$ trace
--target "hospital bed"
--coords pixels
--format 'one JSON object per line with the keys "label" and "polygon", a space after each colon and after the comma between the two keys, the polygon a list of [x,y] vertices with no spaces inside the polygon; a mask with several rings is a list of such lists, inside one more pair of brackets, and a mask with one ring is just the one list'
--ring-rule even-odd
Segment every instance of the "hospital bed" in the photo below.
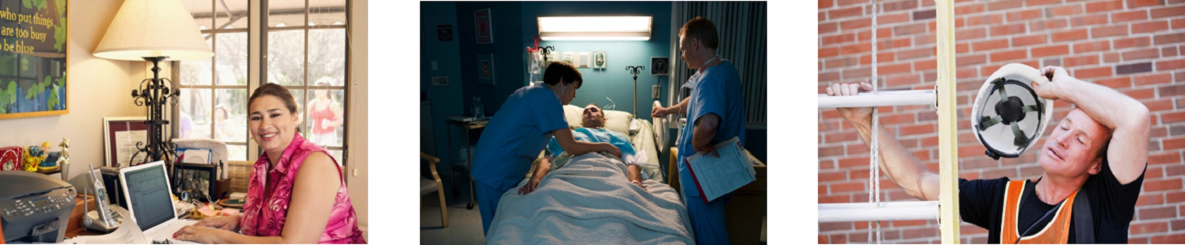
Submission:
{"label": "hospital bed", "polygon": [[[554,244],[577,243],[614,244],[690,244],[694,243],[686,211],[677,191],[666,183],[667,177],[659,166],[659,141],[667,140],[662,136],[667,126],[661,122],[656,126],[647,120],[633,120],[633,115],[623,111],[605,110],[606,129],[626,134],[637,151],[646,155],[646,160],[640,166],[649,178],[642,183],[647,187],[644,191],[630,183],[624,175],[625,167],[620,161],[598,154],[587,154],[575,157],[563,167],[552,170],[541,182],[536,191],[526,195],[518,195],[517,191],[530,177],[525,177],[518,185],[503,195],[486,238],[486,242],[500,244]],[[569,105],[563,108],[571,129],[580,127],[583,108]]]}

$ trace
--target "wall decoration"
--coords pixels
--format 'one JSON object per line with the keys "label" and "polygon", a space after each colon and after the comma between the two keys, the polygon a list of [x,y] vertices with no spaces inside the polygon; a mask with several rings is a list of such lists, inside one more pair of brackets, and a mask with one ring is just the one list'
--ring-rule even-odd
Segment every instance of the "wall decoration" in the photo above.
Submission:
{"label": "wall decoration", "polygon": [[579,68],[589,68],[590,66],[590,53],[588,52],[578,52],[577,55],[577,62],[576,66]]}
{"label": "wall decoration", "polygon": [[449,85],[449,81],[448,76],[433,76],[432,75],[431,80],[433,86],[447,86]]}
{"label": "wall decoration", "polygon": [[452,41],[452,25],[438,25],[438,41]]}
{"label": "wall decoration", "polygon": [[478,10],[474,12],[475,22],[475,26],[477,41],[478,44],[484,44],[493,43],[492,16],[489,8],[486,9]]}
{"label": "wall decoration", "polygon": [[145,123],[146,117],[104,117],[104,141],[106,166],[129,166],[140,161],[133,161],[131,156],[136,155],[137,159],[141,161],[148,156],[145,154],[135,155],[139,150],[135,147],[137,143],[147,144],[147,133],[148,125]]}
{"label": "wall decoration", "polygon": [[496,85],[495,80],[495,67],[493,55],[491,52],[486,54],[478,54],[478,59],[479,83],[483,84]]}
{"label": "wall decoration", "polygon": [[572,52],[562,52],[562,56],[561,61],[574,65],[575,65],[575,54]]}
{"label": "wall decoration", "polygon": [[592,53],[592,62],[591,67],[599,69],[605,69],[607,66],[607,53],[604,51],[597,51]]}
{"label": "wall decoration", "polygon": [[67,59],[67,0],[44,0],[40,1],[4,1],[4,8],[0,10],[0,119],[60,115],[68,114],[66,69]]}
{"label": "wall decoration", "polygon": [[668,75],[669,71],[669,57],[652,57],[651,62],[651,75],[658,75],[663,76]]}

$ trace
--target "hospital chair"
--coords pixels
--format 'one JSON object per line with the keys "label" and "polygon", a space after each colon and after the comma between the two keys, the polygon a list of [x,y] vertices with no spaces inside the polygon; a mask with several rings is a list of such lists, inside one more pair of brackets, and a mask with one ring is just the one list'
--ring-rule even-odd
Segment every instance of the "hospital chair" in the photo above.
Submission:
{"label": "hospital chair", "polygon": [[422,197],[436,191],[438,194],[441,207],[442,228],[447,228],[449,225],[447,211],[447,204],[441,179],[437,171],[436,166],[440,161],[440,159],[421,152],[421,159],[427,161],[432,175],[432,179],[422,177],[420,181],[421,185],[421,203],[422,201]]}

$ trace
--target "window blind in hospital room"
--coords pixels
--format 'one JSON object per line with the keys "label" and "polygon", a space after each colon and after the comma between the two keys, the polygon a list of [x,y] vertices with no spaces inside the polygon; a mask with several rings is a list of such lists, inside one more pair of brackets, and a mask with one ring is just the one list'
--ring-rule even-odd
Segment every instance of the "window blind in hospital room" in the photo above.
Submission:
{"label": "window blind in hospital room", "polygon": [[678,41],[678,31],[686,21],[697,16],[701,16],[710,20],[716,25],[719,37],[719,46],[717,52],[719,56],[732,62],[738,70],[741,79],[746,112],[746,122],[750,125],[767,125],[767,81],[766,68],[767,64],[766,33],[766,2],[678,2],[673,4],[671,43],[671,52],[670,88],[668,92],[669,104],[674,104],[685,98],[688,92],[682,86],[694,71],[689,70],[685,62],[679,61]]}

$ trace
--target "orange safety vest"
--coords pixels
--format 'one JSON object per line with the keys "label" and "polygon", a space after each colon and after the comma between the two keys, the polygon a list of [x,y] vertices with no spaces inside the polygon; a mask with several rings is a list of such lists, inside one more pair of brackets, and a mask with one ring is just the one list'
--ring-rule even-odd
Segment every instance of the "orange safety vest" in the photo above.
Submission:
{"label": "orange safety vest", "polygon": [[1020,237],[1019,242],[1017,239],[1019,235],[1018,219],[1017,218],[1020,208],[1019,204],[1026,187],[1026,180],[1009,181],[1005,194],[1003,216],[1000,233],[1000,243],[1041,244],[1064,244],[1068,243],[1069,228],[1072,221],[1071,217],[1074,202],[1077,191],[1065,199],[1064,204],[1059,207],[1053,219],[1039,232],[1033,235],[1025,237]]}

